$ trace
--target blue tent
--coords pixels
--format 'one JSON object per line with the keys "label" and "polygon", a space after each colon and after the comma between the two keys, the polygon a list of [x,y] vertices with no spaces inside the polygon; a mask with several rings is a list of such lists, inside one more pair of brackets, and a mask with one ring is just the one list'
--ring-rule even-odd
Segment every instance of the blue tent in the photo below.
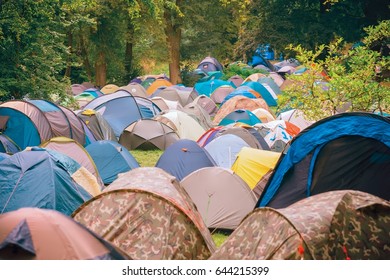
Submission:
{"label": "blue tent", "polygon": [[71,158],[59,153],[39,148],[33,148],[31,151],[27,150],[17,153],[10,157],[0,162],[0,214],[26,207],[33,207],[56,210],[64,214],[69,215],[83,203],[92,197],[86,190],[75,182],[71,177],[81,166]]}
{"label": "blue tent", "polygon": [[268,106],[277,106],[277,102],[274,96],[272,96],[271,92],[263,85],[261,83],[252,81],[249,81],[244,83],[243,82],[242,86],[247,86],[251,88],[260,94],[261,96],[266,102]]}
{"label": "blue tent", "polygon": [[[115,134],[118,138],[125,128],[133,122],[138,120],[142,118],[150,118],[154,116],[154,112],[152,112],[148,106],[151,105],[145,99],[133,97],[130,93],[124,90],[119,90],[114,93],[100,96],[89,102],[83,109],[92,109],[99,112],[103,116],[113,129]],[[141,99],[144,103],[139,105],[138,102],[141,102]]]}
{"label": "blue tent", "polygon": [[12,141],[9,137],[5,135],[0,133],[0,153],[5,153],[12,154],[16,153],[20,151],[20,149],[15,142]]}
{"label": "blue tent", "polygon": [[164,170],[170,174],[176,177],[179,181],[194,171],[204,167],[209,167],[216,166],[216,164],[212,158],[205,149],[201,147],[194,141],[186,139],[182,139],[177,141],[168,147],[161,156],[155,166]]}
{"label": "blue tent", "polygon": [[322,120],[305,129],[291,141],[289,150],[282,155],[256,206],[263,207],[284,208],[299,200],[309,196],[328,191],[350,189],[366,192],[388,200],[390,199],[390,181],[387,176],[390,172],[390,119],[369,113],[343,113]]}
{"label": "blue tent", "polygon": [[101,141],[96,141],[87,146],[86,149],[94,161],[96,166],[103,181],[106,185],[111,183],[117,178],[119,173],[123,173],[131,170],[140,166],[138,163],[130,153],[127,149],[120,144],[113,141],[105,140],[99,140]]}
{"label": "blue tent", "polygon": [[225,126],[229,124],[236,123],[238,122],[247,124],[251,126],[261,122],[251,111],[238,109],[230,113],[226,116],[221,121],[218,125],[221,126]]}
{"label": "blue tent", "polygon": [[194,86],[195,91],[199,94],[197,95],[205,95],[209,97],[215,90],[216,89],[221,86],[226,85],[232,86],[233,88],[237,88],[236,87],[233,82],[229,81],[226,81],[218,79],[214,79],[210,80],[202,82],[197,82]]}
{"label": "blue tent", "polygon": [[250,147],[243,139],[238,136],[231,134],[225,134],[227,135],[222,135],[214,139],[210,142],[204,147],[217,164],[217,166],[230,169],[236,159],[237,155],[243,147]]}
{"label": "blue tent", "polygon": [[5,159],[10,157],[10,155],[2,152],[0,152],[0,161],[4,160]]}

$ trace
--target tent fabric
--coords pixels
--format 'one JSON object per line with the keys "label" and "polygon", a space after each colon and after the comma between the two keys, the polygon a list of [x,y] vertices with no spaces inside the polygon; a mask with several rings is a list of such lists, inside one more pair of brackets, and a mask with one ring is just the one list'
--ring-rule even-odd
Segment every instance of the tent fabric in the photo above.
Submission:
{"label": "tent fabric", "polygon": [[388,231],[390,221],[389,217],[390,209],[390,203],[385,200],[364,192],[343,190],[345,191],[333,191],[320,194],[304,199],[286,208],[278,209],[266,207],[257,209],[249,214],[234,232],[212,256],[212,260],[230,259],[245,260],[274,259],[281,260],[300,259],[323,260],[370,260],[389,259],[390,255]]}
{"label": "tent fabric", "polygon": [[179,137],[174,130],[167,125],[163,123],[156,120],[150,119],[142,119],[144,120],[139,120],[133,123],[124,130],[119,139],[119,143],[125,147],[129,150],[139,149],[144,150],[150,150],[157,149],[164,150],[173,143],[179,140]]}
{"label": "tent fabric", "polygon": [[352,189],[367,192],[385,199],[390,200],[390,186],[386,176],[390,171],[390,137],[390,119],[369,113],[344,113],[327,118],[317,122],[303,131],[291,141],[290,147],[281,158],[259,201],[257,206],[268,206],[276,208],[285,207],[299,200],[316,193],[340,189]]}
{"label": "tent fabric", "polygon": [[237,90],[237,89],[227,95],[223,100],[220,105],[221,106],[225,105],[223,104],[225,103],[232,98],[238,96],[243,96],[251,99],[255,99],[260,97],[261,96],[257,94],[248,90],[243,89]]}
{"label": "tent fabric", "polygon": [[111,94],[117,91],[118,89],[119,91],[119,86],[118,86],[114,84],[108,84],[103,87],[102,87],[100,91],[104,94]]}
{"label": "tent fabric", "polygon": [[289,122],[299,127],[301,131],[302,130],[303,130],[314,123],[313,121],[310,121],[306,119],[303,112],[299,110],[295,109],[294,109],[280,113],[277,117],[278,120],[284,120]]}
{"label": "tent fabric", "polygon": [[201,168],[206,167],[216,166],[216,164],[212,158],[205,149],[199,146],[195,141],[186,139],[181,139],[168,147],[160,157],[155,166],[160,168],[164,170],[170,174],[176,177],[179,181],[192,172]]}
{"label": "tent fabric", "polygon": [[245,182],[237,175],[230,170],[219,167],[206,167],[193,172],[184,178],[181,183],[184,188],[195,204],[198,210],[202,216],[208,228],[215,229],[234,230],[248,213],[252,211],[257,200],[253,193]]}
{"label": "tent fabric", "polygon": [[192,102],[192,103],[186,105],[182,110],[184,112],[195,118],[200,125],[206,130],[214,126],[213,122],[212,122],[209,114],[197,103]]}
{"label": "tent fabric", "polygon": [[230,113],[222,119],[220,123],[217,125],[221,126],[225,126],[233,123],[237,123],[238,122],[247,124],[252,126],[256,124],[261,122],[251,111],[238,109]]}
{"label": "tent fabric", "polygon": [[221,80],[219,79],[212,79],[212,80],[201,82],[197,82],[194,86],[195,91],[199,94],[197,95],[202,95],[202,94],[207,96],[210,97],[214,91],[218,88],[222,86],[229,86],[235,88],[235,86],[233,83],[233,82]]}
{"label": "tent fabric", "polygon": [[1,160],[0,165],[0,213],[8,212],[25,207],[33,207],[49,209],[53,209],[65,214],[69,215],[81,204],[93,196],[73,179],[72,175],[80,169],[80,165],[69,157],[52,151],[41,149],[34,149],[30,151],[27,150],[17,153],[7,159]]}
{"label": "tent fabric", "polygon": [[119,90],[114,93],[106,95],[101,96],[93,100],[85,106],[85,109],[91,109],[99,112],[105,119],[113,129],[116,137],[118,138],[124,129],[133,122],[145,117],[146,118],[150,117],[150,111],[146,112],[141,110],[139,105],[137,104],[136,97],[131,96],[131,94],[124,90]]}
{"label": "tent fabric", "polygon": [[[138,168],[123,174],[105,190],[103,194],[80,207],[73,215],[75,220],[87,226],[93,231],[119,247],[134,259],[150,260],[179,259],[207,259],[215,249],[215,245],[200,215],[188,195],[175,178],[158,168]],[[107,211],[103,209],[117,209],[114,211]]]}
{"label": "tent fabric", "polygon": [[203,134],[201,135],[197,141],[198,145],[202,147],[204,147],[215,138],[215,135],[222,129],[227,127],[219,126],[215,126],[217,127],[213,127],[208,130]]}
{"label": "tent fabric", "polygon": [[187,139],[196,141],[205,131],[205,130],[196,119],[185,112],[177,110],[170,110],[162,113],[161,112],[161,116],[167,118],[174,123],[175,127],[177,128],[177,132],[181,140],[182,139]]}
{"label": "tent fabric", "polygon": [[181,110],[183,107],[180,103],[179,101],[173,101],[165,99],[162,97],[157,96],[151,98],[152,102],[162,111],[164,111],[172,109]]}
{"label": "tent fabric", "polygon": [[84,145],[85,141],[85,133],[81,123],[73,112],[65,108],[44,100],[31,100],[27,101],[9,101],[0,105],[0,116],[5,116],[9,117],[6,124],[6,129],[2,132],[13,140],[22,150],[29,146],[36,146],[49,139],[56,136],[63,136],[77,140],[80,144]]}
{"label": "tent fabric", "polygon": [[237,155],[237,158],[231,168],[234,172],[244,180],[253,191],[256,185],[261,179],[265,175],[271,170],[272,171],[280,157],[280,153],[275,152],[243,147]]}
{"label": "tent fabric", "polygon": [[266,110],[262,108],[259,108],[252,111],[253,115],[254,114],[260,119],[261,123],[265,123],[270,122],[275,120],[275,118],[272,114],[272,113],[267,110]]}
{"label": "tent fabric", "polygon": [[57,211],[47,209],[31,208],[24,208],[7,213],[0,216],[0,259],[13,260],[19,259],[30,260],[122,260],[130,259],[129,257],[112,246],[101,238],[91,232],[83,226],[66,216]]}
{"label": "tent fabric", "polygon": [[93,138],[96,140],[106,140],[117,141],[117,139],[113,130],[110,125],[103,117],[100,113],[94,110],[90,109],[87,109],[80,112],[79,112],[77,116],[82,120],[89,129],[89,131],[93,134]]}
{"label": "tent fabric", "polygon": [[256,73],[252,74],[245,78],[243,82],[240,84],[242,84],[246,82],[250,82],[251,81],[256,82],[261,78],[266,77],[266,75],[262,73]]}
{"label": "tent fabric", "polygon": [[223,102],[225,98],[235,90],[235,87],[234,87],[230,85],[223,85],[218,87],[211,93],[210,98],[217,104],[219,104]]}
{"label": "tent fabric", "polygon": [[138,83],[132,82],[128,84],[128,85],[120,87],[119,89],[122,89],[127,91],[133,96],[137,96],[141,97],[148,98],[148,95],[145,88],[141,85]]}
{"label": "tent fabric", "polygon": [[73,159],[88,170],[95,178],[96,182],[99,186],[99,189],[103,188],[104,185],[97,168],[93,160],[84,147],[74,140],[64,137],[55,137],[44,143],[39,146],[44,147],[42,148],[53,150],[66,155]]}
{"label": "tent fabric", "polygon": [[264,123],[255,124],[254,126],[263,137],[266,142],[272,151],[278,152],[282,152],[285,148],[288,145],[295,135],[299,133],[299,128],[295,127],[294,125],[290,125],[283,121],[277,120],[262,124]]}
{"label": "tent fabric", "polygon": [[86,89],[85,86],[84,86],[80,84],[72,84],[71,87],[71,91],[74,96],[76,96],[83,92]]}
{"label": "tent fabric", "polygon": [[10,155],[6,153],[0,152],[0,161],[4,160],[5,159],[10,157]]}
{"label": "tent fabric", "polygon": [[285,81],[283,77],[276,72],[270,72],[269,75],[269,77],[273,79],[273,80],[277,85],[280,88],[284,82]]}
{"label": "tent fabric", "polygon": [[154,93],[160,88],[164,88],[172,86],[173,84],[169,81],[165,79],[157,79],[151,83],[149,87],[146,88],[146,91],[149,96],[150,96]]}
{"label": "tent fabric", "polygon": [[264,85],[259,82],[248,81],[250,82],[245,82],[241,85],[243,86],[247,86],[251,88],[260,94],[261,96],[266,102],[268,106],[277,106],[277,96],[272,94],[274,93],[273,92],[267,89]]}
{"label": "tent fabric", "polygon": [[3,134],[0,133],[0,153],[14,154],[20,151],[21,150],[14,141],[7,136]]}
{"label": "tent fabric", "polygon": [[204,147],[213,159],[217,165],[217,166],[230,169],[235,161],[238,154],[243,147],[250,147],[243,139],[238,136],[231,134],[225,134],[227,135],[222,135],[214,139],[210,142]]}
{"label": "tent fabric", "polygon": [[213,116],[217,112],[218,108],[214,102],[211,98],[204,95],[200,95],[196,97],[195,100],[185,106],[186,107],[190,107],[196,104],[197,105],[199,105],[202,109],[206,111],[209,116]]}
{"label": "tent fabric", "polygon": [[248,98],[244,96],[235,96],[230,99],[221,106],[218,111],[213,120],[214,124],[218,124],[225,116],[234,111],[238,109],[247,110],[251,111],[256,109],[258,108],[262,108],[268,110],[269,110],[269,108],[265,101],[262,99],[254,99]]}
{"label": "tent fabric", "polygon": [[126,172],[135,168],[139,167],[139,163],[136,160],[127,149],[120,144],[116,142],[107,140],[102,140],[91,143],[85,148],[94,161],[97,168],[102,179],[104,184],[107,185],[113,182],[118,176],[118,174]]}
{"label": "tent fabric", "polygon": [[152,98],[156,97],[160,97],[165,99],[165,100],[178,102],[183,107],[190,103],[194,101],[198,95],[192,88],[183,87],[175,85],[176,86],[172,85],[154,93],[152,96]]}
{"label": "tent fabric", "polygon": [[209,72],[218,71],[223,71],[223,67],[219,61],[216,58],[207,56],[209,57],[206,57],[201,61],[197,67],[197,69],[201,70],[207,73]]}
{"label": "tent fabric", "polygon": [[241,76],[237,75],[233,75],[235,76],[230,77],[228,80],[234,83],[235,86],[238,87],[244,82],[244,80]]}
{"label": "tent fabric", "polygon": [[242,139],[252,148],[265,150],[269,150],[269,148],[267,144],[264,139],[256,137],[251,131],[251,128],[242,127],[238,126],[239,127],[224,127],[218,131],[215,135],[215,138],[223,135],[232,134],[238,136]]}

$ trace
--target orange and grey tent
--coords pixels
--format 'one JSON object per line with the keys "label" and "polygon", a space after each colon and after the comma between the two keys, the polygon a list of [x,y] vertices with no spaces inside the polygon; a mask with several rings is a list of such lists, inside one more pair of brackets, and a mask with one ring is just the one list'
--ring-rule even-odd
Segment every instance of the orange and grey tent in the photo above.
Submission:
{"label": "orange and grey tent", "polygon": [[173,143],[180,139],[176,132],[172,128],[165,124],[156,120],[150,119],[141,119],[129,125],[122,133],[119,139],[119,143],[125,147],[129,150],[141,149],[142,150],[150,150],[157,149],[164,150]]}
{"label": "orange and grey tent", "polygon": [[[55,137],[42,144],[41,143],[41,147],[48,149],[53,150],[66,155],[72,158],[82,166],[86,168],[96,179],[96,181],[99,185],[101,190],[104,186],[104,185],[97,168],[92,158],[82,145],[75,141],[75,140],[64,137]],[[85,180],[88,180],[88,177],[84,177]]]}
{"label": "orange and grey tent", "polygon": [[34,208],[21,208],[21,209],[0,215],[0,259],[7,260],[106,260],[114,259],[121,260],[130,259],[127,255],[120,251],[115,247],[70,218],[54,210]]}
{"label": "orange and grey tent", "polygon": [[219,167],[207,167],[198,170],[188,175],[180,182],[195,204],[208,228],[213,229],[221,229],[234,230],[245,216],[252,211],[257,201],[256,197],[249,187],[238,175],[234,174],[231,170]]}
{"label": "orange and grey tent", "polygon": [[97,234],[120,248],[132,258],[140,260],[189,259],[207,259],[215,250],[215,245],[208,230],[194,204],[175,178],[158,168],[141,167],[119,175],[118,179],[108,186],[103,193],[82,205],[73,215],[74,219],[84,225]]}
{"label": "orange and grey tent", "polygon": [[282,209],[266,208],[259,208],[250,213],[210,259],[217,260],[231,259],[236,260],[275,259],[345,260],[390,259],[390,240],[389,236],[390,218],[390,205],[388,201],[364,192],[347,190],[342,191],[334,191],[318,194],[304,199]]}
{"label": "orange and grey tent", "polygon": [[169,81],[163,78],[159,78],[150,84],[150,85],[146,90],[146,91],[149,96],[156,92],[159,88],[164,88],[172,86],[173,84]]}

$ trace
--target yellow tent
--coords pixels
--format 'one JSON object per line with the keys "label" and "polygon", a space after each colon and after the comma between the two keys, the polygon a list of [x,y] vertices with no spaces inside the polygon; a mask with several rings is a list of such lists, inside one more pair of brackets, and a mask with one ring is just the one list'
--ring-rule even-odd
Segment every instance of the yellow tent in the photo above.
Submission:
{"label": "yellow tent", "polygon": [[118,86],[114,84],[108,84],[104,86],[100,91],[104,94],[110,94],[116,92],[118,89],[119,91],[119,86]]}
{"label": "yellow tent", "polygon": [[165,79],[156,79],[146,90],[146,91],[149,96],[153,94],[158,88],[163,87],[163,88],[168,87],[173,85],[172,83]]}
{"label": "yellow tent", "polygon": [[[236,159],[231,169],[247,183],[253,191],[256,185],[265,175],[269,175],[273,170],[281,154],[281,153],[270,151],[256,149],[247,147],[243,147],[238,154]],[[259,193],[255,192],[258,197]]]}

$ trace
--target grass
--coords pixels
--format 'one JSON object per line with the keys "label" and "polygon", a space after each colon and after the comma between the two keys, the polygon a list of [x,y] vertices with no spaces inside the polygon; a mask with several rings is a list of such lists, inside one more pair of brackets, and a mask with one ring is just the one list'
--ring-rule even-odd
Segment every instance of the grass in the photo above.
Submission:
{"label": "grass", "polygon": [[[130,152],[140,165],[142,167],[154,167],[160,157],[163,153],[165,151],[157,150],[150,150],[146,151],[142,150],[131,150]],[[213,232],[212,237],[217,247],[220,247],[225,240],[227,239],[228,235],[221,233],[214,233]]]}

